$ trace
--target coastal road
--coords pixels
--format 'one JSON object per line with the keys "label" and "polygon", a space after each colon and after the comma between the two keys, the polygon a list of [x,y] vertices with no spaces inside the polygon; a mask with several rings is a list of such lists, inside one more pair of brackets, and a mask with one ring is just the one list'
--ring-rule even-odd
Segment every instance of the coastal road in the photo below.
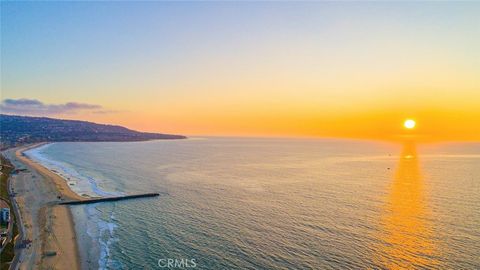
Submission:
{"label": "coastal road", "polygon": [[[19,208],[17,203],[13,197],[14,196],[14,192],[12,191],[12,187],[13,186],[9,185],[8,190],[9,195],[11,199],[12,206],[12,210],[15,214],[16,220],[18,227],[19,232],[17,236],[14,240],[14,244],[15,244],[23,240],[25,240],[25,228],[21,217]],[[15,250],[15,255],[10,266],[10,270],[17,270],[19,267],[19,262],[23,255],[23,252],[20,250]],[[11,177],[10,180],[11,182]]]}

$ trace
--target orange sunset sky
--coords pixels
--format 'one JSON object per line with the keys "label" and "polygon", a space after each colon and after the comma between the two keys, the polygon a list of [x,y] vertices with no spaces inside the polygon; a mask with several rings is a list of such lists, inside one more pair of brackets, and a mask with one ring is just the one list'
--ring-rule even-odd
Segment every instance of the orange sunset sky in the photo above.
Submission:
{"label": "orange sunset sky", "polygon": [[[400,139],[406,136],[414,136],[420,140],[480,141],[480,3],[466,2],[381,3],[327,2],[227,3],[143,2],[11,3],[1,2],[1,83],[2,113],[36,115],[123,125],[136,130],[193,135],[334,137],[378,139]],[[403,121],[407,118],[416,119],[417,127],[409,132],[403,128]]]}

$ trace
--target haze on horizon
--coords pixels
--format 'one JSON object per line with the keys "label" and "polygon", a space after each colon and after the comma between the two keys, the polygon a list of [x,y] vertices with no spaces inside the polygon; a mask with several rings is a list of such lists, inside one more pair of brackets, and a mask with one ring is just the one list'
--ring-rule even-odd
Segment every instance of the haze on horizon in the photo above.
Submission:
{"label": "haze on horizon", "polygon": [[368,3],[338,2],[141,2],[1,2],[1,84],[2,112],[82,120],[123,125],[138,130],[193,135],[288,136],[316,136],[382,139],[392,139],[404,136],[403,120],[411,118],[417,122],[415,135],[426,140],[480,140],[480,16],[480,2]]}

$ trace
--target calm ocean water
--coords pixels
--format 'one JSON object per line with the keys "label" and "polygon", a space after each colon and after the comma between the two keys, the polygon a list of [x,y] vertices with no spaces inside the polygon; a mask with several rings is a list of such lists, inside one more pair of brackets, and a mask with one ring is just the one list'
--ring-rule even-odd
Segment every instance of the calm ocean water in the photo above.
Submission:
{"label": "calm ocean water", "polygon": [[159,259],[189,260],[195,262],[196,269],[362,269],[367,268],[480,269],[480,144],[417,145],[413,143],[393,144],[358,141],[265,139],[200,138],[187,140],[126,143],[56,143],[32,150],[28,154],[69,179],[69,183],[77,193],[103,196],[147,192],[163,192],[161,197],[73,207],[84,268],[119,269],[159,269]]}

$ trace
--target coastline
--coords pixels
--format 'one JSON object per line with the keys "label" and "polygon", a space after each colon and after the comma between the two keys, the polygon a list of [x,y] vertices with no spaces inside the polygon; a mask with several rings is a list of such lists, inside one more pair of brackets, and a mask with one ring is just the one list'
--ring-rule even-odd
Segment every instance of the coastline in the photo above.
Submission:
{"label": "coastline", "polygon": [[57,174],[51,171],[45,167],[41,164],[23,155],[24,151],[30,150],[44,145],[47,143],[39,143],[16,150],[15,153],[16,157],[26,165],[34,169],[40,173],[44,177],[51,181],[55,184],[57,190],[63,198],[73,199],[78,200],[84,200],[85,198],[79,195],[69,188],[66,180]]}
{"label": "coastline", "polygon": [[[22,250],[25,258],[20,260],[20,269],[35,267],[50,269],[81,269],[79,250],[73,217],[69,206],[56,205],[60,198],[67,199],[84,200],[85,198],[77,194],[69,188],[66,180],[37,162],[22,154],[26,151],[41,146],[46,143],[41,143],[32,145],[21,147],[14,150],[14,157],[26,167],[28,171],[19,173],[16,177],[22,177],[18,181],[14,181],[15,190],[18,194],[15,198],[19,206],[23,221],[27,228],[27,232],[26,239],[32,240],[32,246]],[[31,187],[21,181],[33,181],[39,177],[44,181],[35,181],[36,188]]]}

